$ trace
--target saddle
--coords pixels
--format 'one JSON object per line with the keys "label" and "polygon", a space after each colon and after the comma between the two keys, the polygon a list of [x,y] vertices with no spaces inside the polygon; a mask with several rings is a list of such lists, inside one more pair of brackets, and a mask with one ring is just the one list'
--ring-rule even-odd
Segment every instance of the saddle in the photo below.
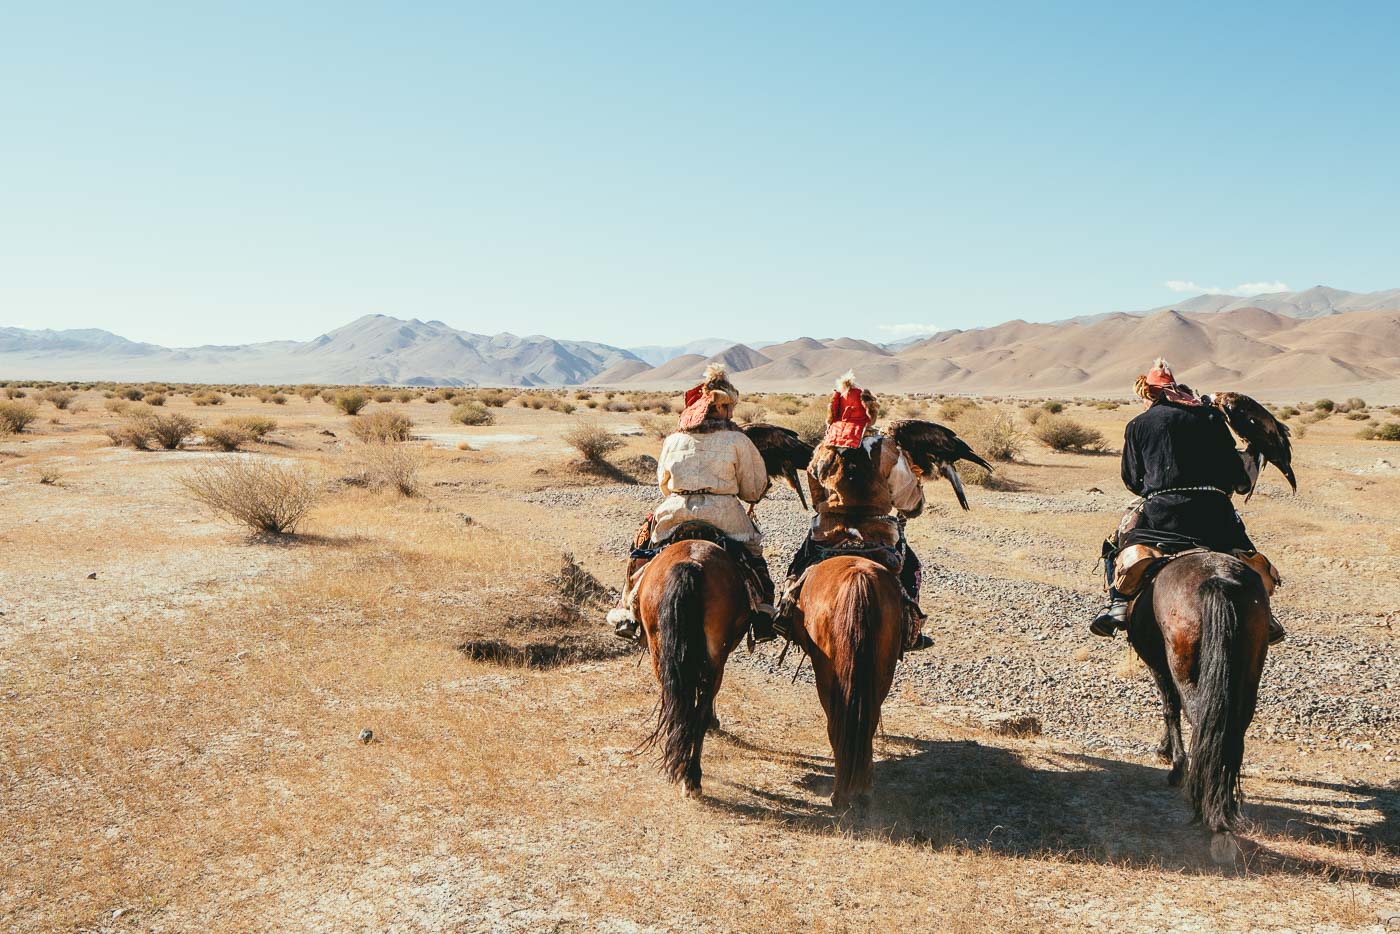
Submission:
{"label": "saddle", "polygon": [[650,540],[655,517],[649,515],[642,528],[638,530],[630,556],[628,590],[634,601],[638,585],[650,561],[668,546],[685,541],[706,541],[721,547],[741,568],[751,604],[756,607],[765,602],[764,590],[768,572],[758,564],[759,559],[743,544],[731,538],[718,528],[706,522],[698,520],[687,521],[677,526],[665,540],[652,544]]}
{"label": "saddle", "polygon": [[[1165,565],[1180,557],[1212,551],[1204,547],[1194,547],[1168,553],[1149,545],[1134,544],[1119,550],[1114,560],[1113,589],[1128,599],[1139,594]],[[1234,550],[1228,553],[1239,559],[1259,575],[1269,597],[1282,583],[1282,577],[1266,556],[1256,551]]]}
{"label": "saddle", "polygon": [[850,517],[837,513],[819,513],[814,519],[809,543],[803,548],[810,546],[809,559],[796,579],[792,581],[781,599],[780,614],[789,616],[796,607],[807,576],[821,563],[834,557],[853,556],[866,558],[886,568],[900,585],[905,621],[905,637],[902,649],[914,643],[921,629],[925,615],[912,595],[905,588],[900,578],[907,550],[902,521],[889,516]]}

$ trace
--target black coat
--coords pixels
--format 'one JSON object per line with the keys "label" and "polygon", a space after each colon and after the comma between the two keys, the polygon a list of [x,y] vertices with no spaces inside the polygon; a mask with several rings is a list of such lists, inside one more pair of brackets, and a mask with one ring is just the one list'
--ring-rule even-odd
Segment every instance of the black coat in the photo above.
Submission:
{"label": "black coat", "polygon": [[1188,540],[1216,550],[1253,548],[1228,494],[1248,487],[1249,480],[1225,419],[1215,407],[1206,405],[1188,406],[1161,400],[1127,424],[1122,459],[1122,479],[1127,489],[1140,496],[1186,487],[1210,487],[1220,491],[1173,492],[1150,497],[1143,506],[1140,523],[1119,546],[1136,543],[1182,545]]}

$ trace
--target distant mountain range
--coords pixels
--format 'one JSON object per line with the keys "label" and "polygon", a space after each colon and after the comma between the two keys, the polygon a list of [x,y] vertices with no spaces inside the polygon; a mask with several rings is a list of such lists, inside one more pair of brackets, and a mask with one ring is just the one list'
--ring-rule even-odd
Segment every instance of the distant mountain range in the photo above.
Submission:
{"label": "distant mountain range", "polygon": [[368,315],[312,340],[177,348],[134,342],[102,330],[30,330],[0,327],[0,378],[167,380],[197,382],[321,382],[420,385],[483,384],[525,386],[589,385],[673,389],[692,383],[710,362],[723,362],[744,389],[823,391],[842,373],[853,367],[863,383],[886,390],[996,394],[1125,394],[1152,357],[1161,353],[1175,364],[1181,378],[1202,388],[1231,387],[1266,397],[1295,399],[1316,391],[1369,393],[1381,402],[1400,398],[1400,289],[1360,294],[1320,286],[1301,292],[1252,296],[1200,295],[1163,308],[1093,316],[1052,323],[1010,322],[990,328],[945,331],[922,339],[886,345],[852,338],[800,339],[758,346],[711,338],[683,345],[622,348],[594,342],[459,331],[441,322]]}

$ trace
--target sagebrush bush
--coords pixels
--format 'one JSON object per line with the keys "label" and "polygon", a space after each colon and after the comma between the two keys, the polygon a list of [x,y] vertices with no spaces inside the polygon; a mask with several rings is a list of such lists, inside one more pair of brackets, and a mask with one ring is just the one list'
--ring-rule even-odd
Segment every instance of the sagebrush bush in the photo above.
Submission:
{"label": "sagebrush bush", "polygon": [[26,403],[10,401],[0,403],[0,434],[20,433],[38,418],[37,407]]}
{"label": "sagebrush bush", "polygon": [[215,406],[224,404],[226,400],[224,396],[218,393],[212,392],[199,392],[191,396],[191,400],[195,406]]}
{"label": "sagebrush bush", "polygon": [[1035,406],[1026,409],[1022,412],[1022,416],[1028,424],[1034,426],[1047,414],[1048,414],[1044,408],[1039,406]]}
{"label": "sagebrush bush", "polygon": [[741,402],[734,407],[734,420],[742,424],[761,422],[767,417],[767,411],[764,406],[750,402]]}
{"label": "sagebrush bush", "polygon": [[782,425],[796,432],[803,442],[812,445],[819,444],[825,435],[827,427],[826,414],[822,411],[815,409],[809,409],[794,416],[788,417],[781,420]]}
{"label": "sagebrush bush", "polygon": [[59,410],[64,410],[68,409],[70,404],[75,397],[75,393],[56,389],[49,389],[44,392],[40,398],[51,403]]}
{"label": "sagebrush bush", "polygon": [[381,410],[356,417],[351,423],[350,428],[353,435],[363,443],[385,443],[406,441],[410,439],[413,426],[413,420],[399,412],[388,410]]}
{"label": "sagebrush bush", "polygon": [[205,426],[200,433],[208,443],[223,451],[230,452],[238,450],[240,446],[253,440],[252,436],[245,430],[235,425],[228,424],[228,420],[221,424],[214,426]]}
{"label": "sagebrush bush", "polygon": [[977,404],[972,400],[964,398],[948,398],[941,403],[939,409],[939,417],[941,421],[955,421],[969,411],[977,408]]}
{"label": "sagebrush bush", "polygon": [[148,393],[143,400],[148,406],[160,407],[164,406],[167,400],[166,395],[159,393]]}
{"label": "sagebrush bush", "polygon": [[1050,414],[1059,414],[1063,412],[1065,407],[1063,403],[1057,400],[1050,400],[1043,403],[1041,407],[1044,411]]}
{"label": "sagebrush bush", "polygon": [[258,532],[281,534],[293,532],[315,503],[320,493],[320,485],[305,468],[298,465],[286,465],[250,456],[220,457],[192,469],[179,478],[180,485],[194,498],[223,517],[239,522]]}
{"label": "sagebrush bush", "polygon": [[141,422],[150,439],[159,446],[168,450],[176,450],[197,431],[198,426],[195,421],[187,416],[178,413],[160,414],[151,412],[132,416]]}
{"label": "sagebrush bush", "polygon": [[415,398],[415,394],[413,392],[406,390],[401,390],[395,394],[394,398],[395,402],[402,404],[411,402]]}
{"label": "sagebrush bush", "polygon": [[232,416],[221,421],[223,425],[235,427],[247,432],[253,440],[261,441],[269,434],[277,429],[278,425],[277,421],[270,417],[251,415],[247,416]]}
{"label": "sagebrush bush", "polygon": [[1400,423],[1388,422],[1377,426],[1367,426],[1358,432],[1356,436],[1364,440],[1400,441]]}
{"label": "sagebrush bush", "polygon": [[454,407],[450,415],[450,420],[456,423],[469,426],[491,425],[494,421],[494,417],[484,404],[478,401],[468,401]]}
{"label": "sagebrush bush", "polygon": [[1034,436],[1053,450],[1060,451],[1102,451],[1105,445],[1103,435],[1098,431],[1073,420],[1066,416],[1047,414],[1036,423],[1033,430]]}
{"label": "sagebrush bush", "polygon": [[658,440],[663,440],[678,428],[678,422],[676,418],[649,414],[643,414],[638,419],[638,423],[646,435]]}
{"label": "sagebrush bush", "polygon": [[624,445],[621,439],[599,423],[590,420],[581,422],[564,433],[561,438],[576,450],[587,460],[593,462],[601,462],[605,456]]}
{"label": "sagebrush bush", "polygon": [[958,433],[975,451],[986,459],[1007,462],[1013,461],[1021,455],[1024,446],[1025,436],[1017,426],[1015,416],[1003,408],[977,410],[967,413],[957,424]]}
{"label": "sagebrush bush", "polygon": [[332,404],[346,415],[357,415],[370,401],[369,397],[364,393],[357,390],[350,390],[337,393],[332,400]]}
{"label": "sagebrush bush", "polygon": [[367,484],[378,489],[387,489],[406,497],[416,497],[421,491],[420,473],[427,461],[425,452],[419,447],[378,443],[369,443],[359,449],[359,459],[362,465],[363,477]]}
{"label": "sagebrush bush", "polygon": [[1326,412],[1330,412],[1334,410],[1336,406],[1335,402],[1329,398],[1322,398],[1313,403],[1313,408],[1319,410]]}

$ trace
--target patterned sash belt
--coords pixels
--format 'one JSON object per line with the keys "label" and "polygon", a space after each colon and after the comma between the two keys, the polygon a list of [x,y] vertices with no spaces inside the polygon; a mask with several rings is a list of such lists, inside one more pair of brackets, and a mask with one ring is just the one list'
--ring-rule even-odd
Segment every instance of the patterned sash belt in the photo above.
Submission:
{"label": "patterned sash belt", "polygon": [[1169,488],[1149,493],[1143,497],[1144,501],[1152,499],[1158,496],[1173,493],[1204,492],[1210,492],[1228,496],[1231,494],[1214,486],[1198,486]]}

